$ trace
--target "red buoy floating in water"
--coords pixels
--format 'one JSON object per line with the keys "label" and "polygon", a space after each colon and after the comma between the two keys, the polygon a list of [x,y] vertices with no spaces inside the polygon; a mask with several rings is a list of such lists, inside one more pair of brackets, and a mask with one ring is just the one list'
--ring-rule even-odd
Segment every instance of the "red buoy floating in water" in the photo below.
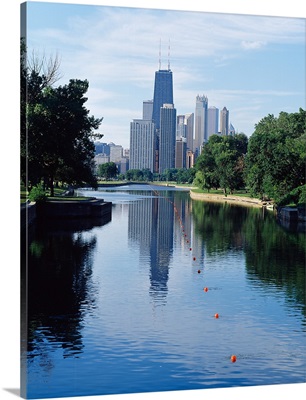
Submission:
{"label": "red buoy floating in water", "polygon": [[196,259],[196,257],[193,257],[194,262]]}
{"label": "red buoy floating in water", "polygon": [[189,250],[192,251],[192,250],[191,246]]}
{"label": "red buoy floating in water", "polygon": [[205,291],[203,292],[208,292],[208,288],[206,287],[205,286],[203,290]]}
{"label": "red buoy floating in water", "polygon": [[215,315],[216,320],[217,319],[219,318],[219,314],[217,312]]}
{"label": "red buoy floating in water", "polygon": [[231,358],[231,360],[233,363],[237,361],[237,359],[236,355],[232,355]]}
{"label": "red buoy floating in water", "polygon": [[200,268],[198,271],[198,274],[202,273],[201,272]]}

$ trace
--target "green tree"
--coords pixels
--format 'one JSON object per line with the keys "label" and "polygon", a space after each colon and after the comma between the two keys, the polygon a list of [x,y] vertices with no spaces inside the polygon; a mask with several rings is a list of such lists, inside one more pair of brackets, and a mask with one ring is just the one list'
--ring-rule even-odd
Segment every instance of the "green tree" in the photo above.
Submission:
{"label": "green tree", "polygon": [[103,119],[97,119],[90,115],[84,104],[88,100],[85,96],[89,85],[87,80],[70,80],[69,84],[55,88],[51,87],[58,78],[59,59],[39,62],[36,58],[28,67],[25,43],[22,39],[21,44],[21,159],[21,178],[27,188],[35,185],[43,179],[45,186],[50,188],[51,195],[54,195],[54,183],[59,180],[69,183],[76,184],[89,183],[95,187],[96,181],[93,173],[94,145],[92,140],[95,136],[100,138],[104,135],[95,133]]}
{"label": "green tree", "polygon": [[98,168],[98,175],[106,180],[109,180],[117,177],[118,173],[118,169],[115,163],[113,162],[107,162],[109,163],[100,164]]}
{"label": "green tree", "polygon": [[284,112],[280,113],[278,119],[271,114],[264,118],[255,126],[255,130],[249,141],[247,157],[246,158],[246,176],[248,187],[253,195],[263,197],[267,196],[273,199],[278,203],[294,189],[301,186],[305,185],[306,151],[306,112],[300,108],[298,113],[289,114]]}
{"label": "green tree", "polygon": [[226,136],[212,135],[204,146],[201,154],[197,161],[195,168],[197,172],[196,175],[195,184],[201,188],[211,190],[209,189],[221,187],[225,193],[229,190],[231,194],[235,190],[242,188],[244,185],[244,169],[245,165],[244,160],[248,141],[247,136],[241,133],[235,136]]}

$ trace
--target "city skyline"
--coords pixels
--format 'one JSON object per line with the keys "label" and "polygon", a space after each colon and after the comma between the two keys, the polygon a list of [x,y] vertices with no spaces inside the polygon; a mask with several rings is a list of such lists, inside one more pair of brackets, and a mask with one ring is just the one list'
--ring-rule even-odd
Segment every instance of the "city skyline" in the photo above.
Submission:
{"label": "city skyline", "polygon": [[[142,102],[149,98],[153,90],[153,74],[158,68],[159,61],[163,70],[170,62],[173,73],[174,104],[178,114],[194,113],[196,94],[201,93],[208,97],[208,107],[214,106],[222,110],[224,106],[230,111],[230,121],[236,130],[250,136],[253,132],[255,124],[268,114],[278,115],[280,111],[297,112],[300,107],[305,107],[304,89],[305,85],[305,20],[296,18],[255,16],[153,9],[54,3],[32,2],[29,6],[27,31],[28,49],[47,56],[58,54],[61,60],[61,72],[64,76],[57,84],[66,84],[71,78],[88,79],[89,86],[87,107],[94,116],[104,118],[100,130],[104,135],[103,141],[121,144],[125,148],[129,147],[130,120],[142,118]],[[161,40],[161,57],[158,52]],[[171,45],[169,57],[169,38]]]}

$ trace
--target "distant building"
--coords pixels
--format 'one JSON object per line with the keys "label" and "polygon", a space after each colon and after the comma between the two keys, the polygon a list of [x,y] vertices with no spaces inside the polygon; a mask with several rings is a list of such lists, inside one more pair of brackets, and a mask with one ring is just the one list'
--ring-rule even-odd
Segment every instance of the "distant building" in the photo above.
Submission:
{"label": "distant building", "polygon": [[221,111],[220,114],[220,127],[221,135],[226,136],[229,134],[229,112],[225,106]]}
{"label": "distant building", "polygon": [[175,168],[186,168],[187,145],[187,141],[185,137],[177,137],[176,142],[175,161]]}
{"label": "distant building", "polygon": [[180,138],[186,138],[186,130],[185,119],[185,115],[178,115],[177,118],[177,122],[176,135],[177,139]]}
{"label": "distant building", "polygon": [[159,173],[162,174],[166,169],[175,168],[175,153],[176,131],[176,110],[173,104],[164,104],[160,111],[160,121],[159,144]]}
{"label": "distant building", "polygon": [[134,119],[130,126],[130,169],[149,169],[153,174],[154,170],[155,132],[155,125],[152,120],[148,120]]}
{"label": "distant building", "polygon": [[152,120],[153,110],[153,100],[145,100],[147,101],[143,101],[143,115],[142,119],[145,120]]}
{"label": "distant building", "polygon": [[194,138],[194,150],[197,156],[200,154],[202,145],[208,141],[207,132],[207,117],[208,99],[205,95],[201,96],[198,95],[196,98],[196,104],[194,122],[194,127],[195,131]]}
{"label": "distant building", "polygon": [[95,154],[94,160],[96,164],[96,166],[98,166],[102,164],[106,163],[110,161],[109,155],[101,154],[97,154],[96,156]]}
{"label": "distant building", "polygon": [[193,167],[195,162],[194,152],[191,150],[187,150],[186,161],[186,168],[189,169]]}
{"label": "distant building", "polygon": [[95,154],[101,154],[110,155],[110,149],[108,144],[103,142],[97,141],[94,143],[95,147]]}
{"label": "distant building", "polygon": [[122,159],[123,155],[123,147],[120,145],[115,145],[114,143],[110,143],[112,144],[109,144],[110,148],[110,162],[112,162],[116,163],[120,161]]}
{"label": "distant building", "polygon": [[160,117],[161,109],[164,104],[173,104],[173,81],[172,72],[170,69],[164,70],[159,69],[159,70],[155,72],[154,92],[153,105],[153,111],[152,118],[157,130],[161,129],[160,128]]}
{"label": "distant building", "polygon": [[211,135],[216,134],[218,133],[219,121],[219,109],[213,106],[208,108],[208,117],[207,132],[208,140]]}
{"label": "distant building", "polygon": [[123,157],[120,161],[116,162],[116,163],[119,173],[124,174],[126,173],[129,168],[129,159],[125,157]]}
{"label": "distant building", "polygon": [[186,127],[186,133],[187,145],[187,149],[191,150],[193,149],[194,133],[194,113],[188,113],[190,114],[185,114],[185,119],[184,123]]}
{"label": "distant building", "polygon": [[231,136],[234,136],[236,132],[235,133],[235,128],[234,127],[230,122],[229,133]]}

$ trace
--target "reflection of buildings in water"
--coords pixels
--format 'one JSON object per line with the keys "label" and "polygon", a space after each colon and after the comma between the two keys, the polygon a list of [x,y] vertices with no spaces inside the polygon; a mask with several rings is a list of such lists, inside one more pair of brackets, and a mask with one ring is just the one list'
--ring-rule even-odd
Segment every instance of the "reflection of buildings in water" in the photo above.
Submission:
{"label": "reflection of buildings in water", "polygon": [[205,247],[205,243],[201,237],[195,232],[195,229],[193,229],[192,242],[192,248],[193,256],[196,257],[197,261],[199,264],[203,264],[204,263]]}
{"label": "reflection of buildings in water", "polygon": [[160,197],[146,198],[140,201],[129,204],[129,222],[128,226],[129,238],[139,244],[141,259],[150,259],[150,293],[153,298],[159,301],[164,301],[168,290],[167,285],[169,274],[169,266],[173,249],[173,224],[174,212],[173,205],[166,198]]}
{"label": "reflection of buildings in water", "polygon": [[[191,234],[192,228],[192,224],[191,213],[192,203],[190,198],[186,198],[186,200],[178,199],[174,202],[176,209],[176,217],[174,220],[174,239],[176,243],[180,243],[182,250],[187,251],[192,245]],[[187,243],[186,238],[190,239],[191,241]],[[186,237],[183,235],[186,234]]]}
{"label": "reflection of buildings in water", "polygon": [[196,230],[196,224],[193,224],[192,229],[192,244],[193,254],[201,265],[202,264],[204,263],[205,249],[206,240],[203,240],[203,238]]}

